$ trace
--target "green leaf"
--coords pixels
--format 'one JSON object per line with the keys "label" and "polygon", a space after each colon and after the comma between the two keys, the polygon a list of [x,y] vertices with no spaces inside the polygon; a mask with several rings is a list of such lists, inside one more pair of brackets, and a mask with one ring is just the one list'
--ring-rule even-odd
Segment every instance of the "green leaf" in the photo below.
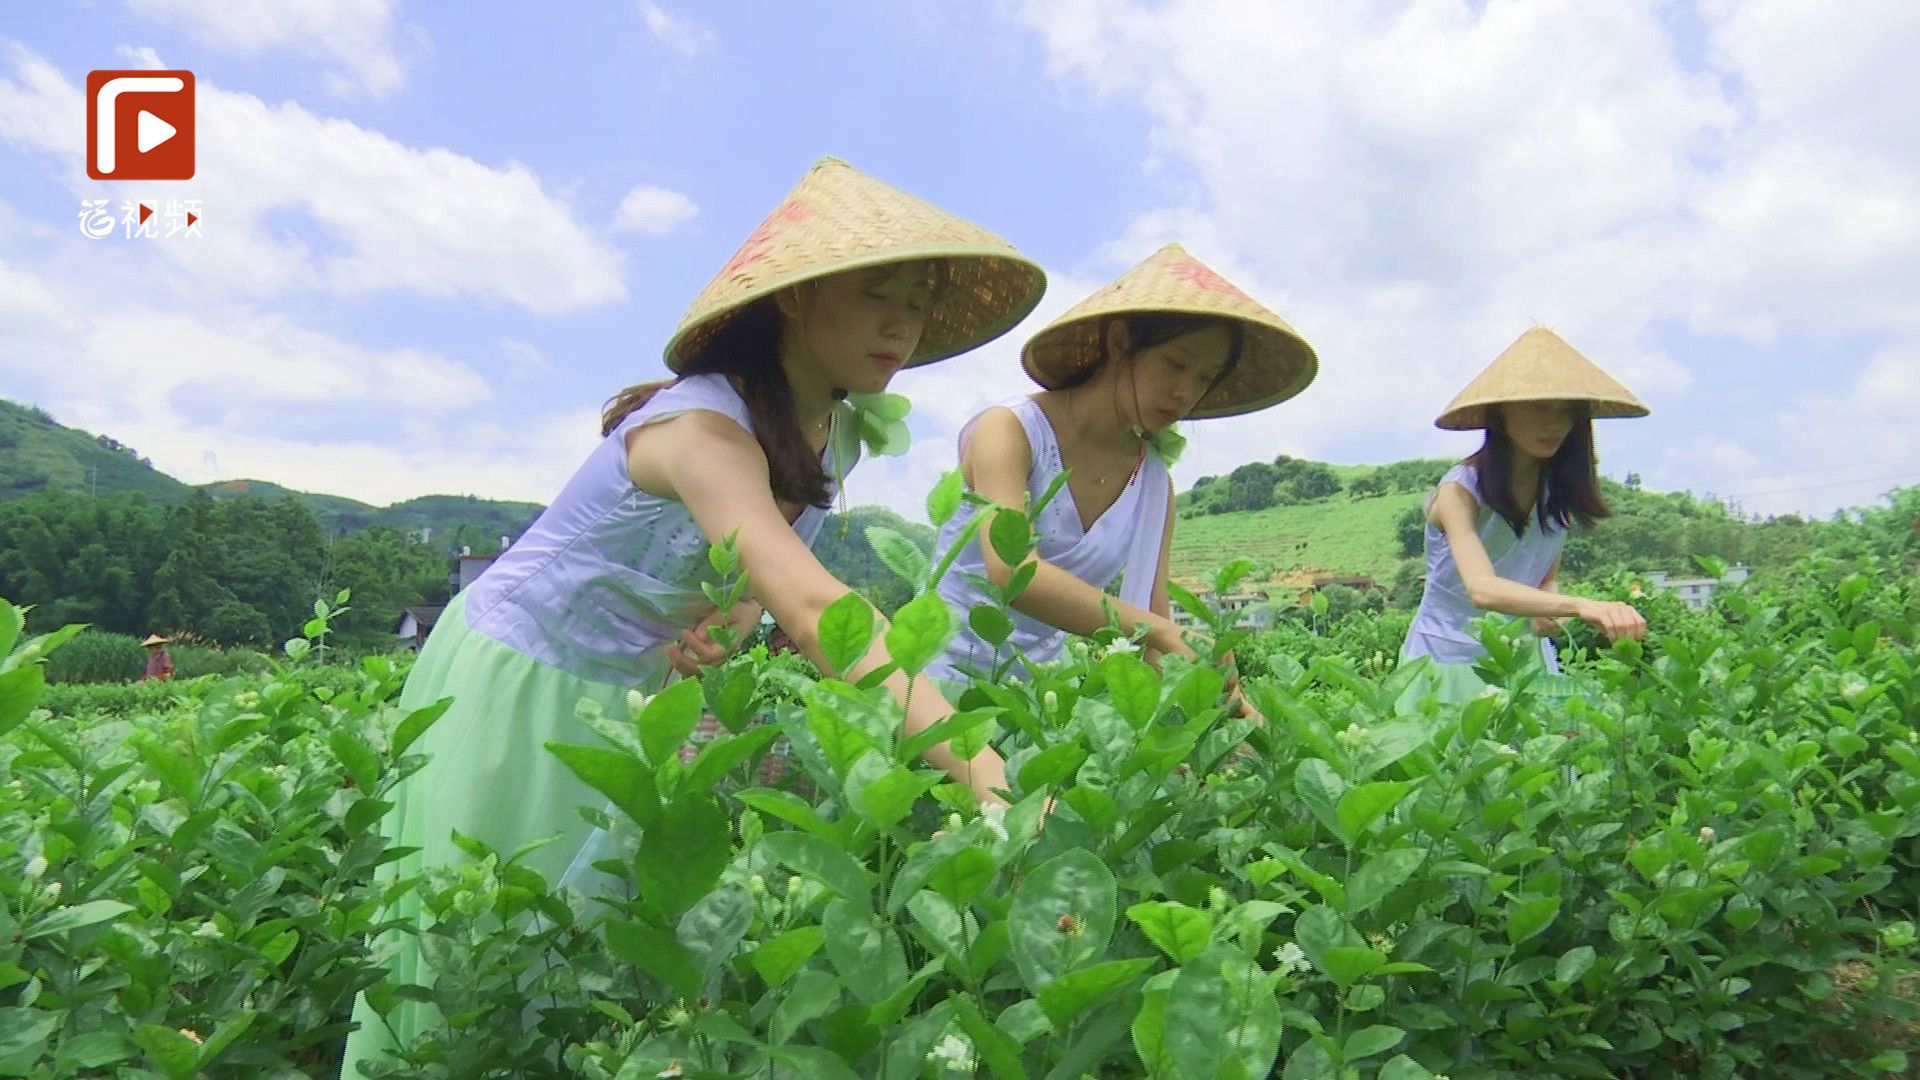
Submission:
{"label": "green leaf", "polygon": [[911,589],[918,590],[924,588],[931,569],[929,558],[915,543],[897,531],[881,526],[868,526],[865,531],[868,543],[882,562]]}
{"label": "green leaf", "polygon": [[676,916],[709,893],[732,858],[730,816],[710,794],[695,790],[679,798],[665,809],[656,826],[645,828],[633,868],[641,896],[656,911],[666,917]]}
{"label": "green leaf", "polygon": [[1382,1066],[1377,1080],[1432,1080],[1434,1074],[1412,1058],[1402,1054],[1390,1059]]}
{"label": "green leaf", "polygon": [[750,662],[740,662],[707,669],[700,679],[707,708],[730,732],[739,733],[751,717],[754,703],[759,691],[759,671]]}
{"label": "green leaf", "polygon": [[932,572],[929,588],[937,587],[960,554],[974,543],[986,519],[985,514],[976,514],[969,518],[949,547],[941,553],[940,560]]}
{"label": "green leaf", "polygon": [[948,717],[911,736],[902,739],[897,748],[896,757],[900,760],[911,760],[938,744],[951,740],[966,741],[981,729],[993,723],[1000,711],[997,707],[955,712]]}
{"label": "green leaf", "polygon": [[699,962],[674,934],[630,918],[616,918],[606,923],[605,936],[609,950],[617,957],[662,981],[683,997],[693,997],[701,991],[702,980]]}
{"label": "green leaf", "polygon": [[1362,1029],[1350,1035],[1342,1051],[1343,1060],[1348,1063],[1391,1049],[1403,1039],[1405,1033],[1401,1028],[1384,1025],[1374,1025]]}
{"label": "green leaf", "polygon": [[1308,809],[1331,831],[1343,836],[1336,804],[1346,790],[1346,784],[1326,761],[1316,758],[1308,758],[1297,767],[1294,776],[1294,789]]}
{"label": "green leaf", "polygon": [[24,629],[25,623],[25,613],[17,606],[0,598],[0,659],[4,659],[9,655]]}
{"label": "green leaf", "polygon": [[751,925],[755,912],[755,901],[742,885],[729,884],[708,892],[687,909],[677,922],[676,936],[700,965],[703,983],[733,957]]}
{"label": "green leaf", "polygon": [[44,686],[44,667],[39,664],[28,664],[0,673],[0,735],[20,725],[35,706]]}
{"label": "green leaf", "polygon": [[1168,991],[1165,1007],[1165,1045],[1176,1066],[1171,1074],[1183,1077],[1266,1077],[1271,1073],[1279,1051],[1281,1020],[1279,1003],[1259,969],[1243,958],[1229,954],[1218,946],[1191,964],[1183,965]]}
{"label": "green leaf", "polygon": [[994,552],[1004,564],[1010,567],[1016,567],[1025,562],[1032,550],[1033,542],[1032,530],[1028,516],[1020,510],[1008,507],[1001,507],[987,512],[993,514],[988,529],[988,540]]}
{"label": "green leaf", "polygon": [[734,798],[752,808],[793,825],[813,835],[830,839],[837,838],[838,833],[820,817],[812,805],[792,793],[776,789],[757,788],[735,793]]}
{"label": "green leaf", "polygon": [[1011,618],[998,607],[990,603],[981,603],[973,606],[969,612],[968,623],[973,632],[983,641],[997,648],[1004,645],[1016,628]]}
{"label": "green leaf", "polygon": [[371,792],[377,788],[380,772],[380,761],[369,746],[349,727],[334,727],[327,738],[329,746],[356,786],[362,791]]}
{"label": "green leaf", "polygon": [[908,675],[917,674],[944,651],[954,632],[951,609],[937,592],[926,592],[917,596],[897,611],[885,636],[885,642],[889,657]]}
{"label": "green leaf", "polygon": [[1561,901],[1558,896],[1540,896],[1521,901],[1509,910],[1506,931],[1510,943],[1516,945],[1535,936],[1552,924],[1560,909]]}
{"label": "green leaf", "polygon": [[1397,806],[1417,785],[1413,782],[1391,781],[1377,781],[1356,786],[1340,796],[1337,813],[1343,837],[1351,842],[1359,837],[1374,821]]}
{"label": "green leaf", "polygon": [[1111,704],[1137,729],[1144,728],[1153,718],[1158,710],[1160,693],[1160,678],[1148,665],[1136,657],[1122,652],[1103,658],[1098,667],[1099,674],[1105,679]]}
{"label": "green leaf", "polygon": [[1077,743],[1061,743],[1045,750],[1026,761],[1016,775],[1021,791],[1029,793],[1059,784],[1076,774],[1088,757],[1086,750]]}
{"label": "green leaf", "polygon": [[149,1060],[172,1080],[190,1077],[196,1072],[199,1059],[200,1045],[177,1029],[150,1024],[137,1027],[132,1034],[133,1040],[147,1056]]}
{"label": "green leaf", "polygon": [[902,942],[892,926],[876,918],[863,902],[837,899],[828,906],[823,921],[825,951],[841,977],[842,985],[857,999],[869,1006],[880,1004],[906,984],[909,974]]}
{"label": "green leaf", "polygon": [[70,907],[57,907],[34,923],[21,934],[22,940],[30,940],[79,929],[112,920],[135,909],[126,903],[108,900],[94,900]]}
{"label": "green leaf", "polygon": [[1347,883],[1348,913],[1354,915],[1364,913],[1379,903],[1408,880],[1424,861],[1425,851],[1413,848],[1399,848],[1380,853],[1366,861]]}
{"label": "green leaf", "polygon": [[139,756],[157,778],[177,795],[191,803],[197,798],[202,774],[196,762],[155,736],[138,739],[136,745]]}
{"label": "green leaf", "polygon": [[995,1080],[1027,1080],[1027,1074],[1021,1062],[1021,1047],[983,1017],[971,996],[962,994],[950,999],[955,1003],[956,1016],[982,1062],[987,1066]]}
{"label": "green leaf", "polygon": [[[48,1038],[59,1028],[64,1012],[52,1012],[23,1007],[13,1008],[0,1008],[0,1061],[42,1051]],[[13,1075],[31,1075],[27,1070]]]}
{"label": "green leaf", "polygon": [[649,700],[637,719],[639,735],[649,763],[657,769],[668,760],[678,760],[679,752],[701,720],[705,699],[702,685],[698,680],[686,679],[671,684]]}
{"label": "green leaf", "polygon": [[821,650],[834,675],[845,675],[868,651],[874,638],[875,622],[873,609],[860,594],[850,591],[829,605],[822,613],[818,627]]}
{"label": "green leaf", "polygon": [[409,712],[395,730],[389,752],[389,761],[396,760],[422,736],[453,704],[453,699],[448,697]]}
{"label": "green leaf", "polygon": [[[64,1040],[60,1047],[56,1062],[56,1068],[97,1070],[126,1060],[137,1051],[123,1033],[111,1031],[95,1031]],[[4,1060],[19,1050],[9,1050],[11,1031],[0,1035],[0,1060]],[[6,1031],[5,1010],[0,1010],[0,1031]]]}
{"label": "green leaf", "polygon": [[785,983],[810,958],[820,949],[824,942],[825,930],[818,926],[801,926],[774,936],[749,953],[746,958],[763,980],[771,987],[777,987]]}
{"label": "green leaf", "polygon": [[[1354,949],[1370,952],[1356,930],[1334,909],[1326,905],[1316,905],[1305,910],[1295,921],[1294,933],[1297,943],[1315,967],[1343,984],[1352,981],[1353,962],[1349,959],[1336,964],[1334,957],[1335,950]],[[1376,960],[1385,961],[1375,953]]]}
{"label": "green leaf", "polygon": [[928,771],[912,770],[893,764],[868,781],[856,782],[858,770],[848,776],[847,794],[864,817],[883,828],[897,824],[911,811],[915,802],[931,788],[946,779],[944,775]]}
{"label": "green leaf", "polygon": [[1014,896],[1008,918],[1012,954],[1024,984],[1031,993],[1090,959],[1104,955],[1116,919],[1117,885],[1113,873],[1097,855],[1077,847],[1051,859],[1033,871]]}
{"label": "green leaf", "polygon": [[1211,942],[1213,929],[1212,917],[1208,913],[1176,902],[1161,901],[1136,904],[1128,909],[1127,916],[1139,926],[1151,941],[1178,964],[1185,964],[1201,954]]}
{"label": "green leaf", "polygon": [[957,511],[963,496],[965,485],[963,473],[957,468],[945,472],[929,492],[926,504],[930,521],[936,530],[944,527]]}
{"label": "green leaf", "polygon": [[794,832],[778,832],[763,835],[756,848],[762,855],[797,872],[814,878],[843,898],[864,902],[870,897],[871,890],[865,869],[837,844],[817,836]]}
{"label": "green leaf", "polygon": [[256,1012],[250,1009],[240,1009],[232,1016],[221,1021],[210,1036],[206,1037],[204,1044],[200,1047],[196,1071],[208,1069],[226,1049],[241,1037],[252,1025],[257,1016]]}
{"label": "green leaf", "polygon": [[1908,1070],[1908,1054],[1903,1050],[1884,1050],[1868,1061],[1870,1066],[1883,1072],[1898,1075],[1906,1075]]}
{"label": "green leaf", "polygon": [[709,790],[722,778],[772,745],[781,735],[780,729],[767,724],[740,734],[718,738],[705,745],[687,768],[687,778],[681,790]]}
{"label": "green leaf", "polygon": [[956,906],[966,905],[984,892],[998,874],[999,868],[992,855],[978,847],[965,847],[938,866],[926,877],[927,885]]}
{"label": "green leaf", "polygon": [[557,757],[580,779],[605,796],[633,820],[644,827],[651,827],[659,818],[660,806],[651,768],[629,753],[610,749],[549,742],[544,746]]}
{"label": "green leaf", "polygon": [[1325,954],[1325,972],[1337,983],[1343,986],[1350,985],[1383,967],[1387,960],[1380,952],[1370,947],[1353,945],[1331,947]]}
{"label": "green leaf", "polygon": [[1571,984],[1577,981],[1589,970],[1593,967],[1597,957],[1596,950],[1591,946],[1582,946],[1571,949],[1560,957],[1555,969],[1555,980],[1564,984]]}
{"label": "green leaf", "polygon": [[1152,957],[1109,961],[1066,974],[1042,987],[1036,995],[1042,1010],[1057,1029],[1064,1030],[1091,1004],[1133,982],[1152,968],[1156,962]]}

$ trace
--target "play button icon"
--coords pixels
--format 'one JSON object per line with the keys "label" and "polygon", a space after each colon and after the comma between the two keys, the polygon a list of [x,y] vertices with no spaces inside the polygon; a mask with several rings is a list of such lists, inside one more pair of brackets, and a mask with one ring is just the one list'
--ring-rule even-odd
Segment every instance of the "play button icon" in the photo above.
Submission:
{"label": "play button icon", "polygon": [[142,154],[147,153],[177,134],[177,128],[149,111],[140,110],[137,120],[137,147]]}
{"label": "play button icon", "polygon": [[194,75],[187,70],[100,70],[89,73],[87,83],[87,174],[95,180],[189,180],[195,175]]}

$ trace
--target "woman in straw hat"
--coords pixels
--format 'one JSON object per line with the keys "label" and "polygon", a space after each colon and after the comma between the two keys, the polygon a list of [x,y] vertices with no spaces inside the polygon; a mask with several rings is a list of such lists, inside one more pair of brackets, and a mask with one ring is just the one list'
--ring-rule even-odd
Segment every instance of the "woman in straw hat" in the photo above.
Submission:
{"label": "woman in straw hat", "polygon": [[[1183,419],[1233,416],[1265,408],[1300,394],[1318,372],[1314,351],[1287,323],[1175,244],[1168,245],[1046,326],[1023,349],[1023,366],[1044,391],[990,408],[965,426],[959,440],[962,473],[971,489],[999,506],[1023,510],[1036,504],[1063,471],[1069,480],[1032,521],[1037,538],[1032,581],[1014,600],[1014,631],[999,649],[969,627],[962,630],[932,669],[951,685],[971,674],[1025,673],[1019,660],[1038,663],[1058,656],[1067,633],[1090,634],[1107,625],[1109,609],[1130,629],[1145,628],[1142,644],[1152,654],[1195,655],[1171,618],[1167,584],[1173,486],[1168,470],[1181,441],[1173,425]],[[967,544],[938,588],[954,609],[965,612],[988,599],[967,577],[981,574],[1003,587],[1014,575],[981,530],[979,543]],[[940,551],[959,543],[974,512],[970,507],[943,527]],[[1104,592],[1118,578],[1118,600]]]}
{"label": "woman in straw hat", "polygon": [[1559,671],[1549,639],[1561,618],[1574,617],[1592,624],[1610,639],[1644,636],[1646,621],[1632,605],[1562,595],[1556,587],[1560,553],[1572,525],[1590,526],[1610,514],[1599,489],[1591,419],[1646,416],[1649,410],[1628,390],[1549,329],[1529,329],[1455,398],[1435,424],[1447,430],[1486,429],[1481,449],[1447,472],[1426,504],[1425,550],[1428,571],[1423,597],[1404,644],[1402,658],[1431,657],[1431,676],[1411,684],[1403,701],[1412,704],[1431,691],[1447,701],[1467,700],[1485,689],[1472,667],[1486,652],[1469,630],[1470,620],[1489,612],[1532,618],[1535,632],[1542,634],[1540,659],[1549,671]]}
{"label": "woman in straw hat", "polygon": [[148,650],[148,657],[143,675],[137,682],[156,681],[169,681],[173,676],[175,669],[174,663],[166,647],[171,639],[157,634],[151,634],[140,643]]}
{"label": "woman in straw hat", "polygon": [[[859,418],[846,396],[883,391],[898,370],[955,356],[1005,333],[1035,306],[1045,285],[1042,270],[994,235],[831,159],[820,161],[696,298],[665,352],[675,379],[628,388],[611,401],[603,416],[602,441],[529,531],[443,612],[407,681],[400,705],[414,710],[451,695],[454,704],[415,745],[430,762],[398,788],[387,828],[393,842],[421,850],[382,871],[389,880],[462,858],[449,836],[456,830],[507,855],[538,837],[559,836],[518,860],[550,880],[591,887],[596,836],[576,810],[606,801],[543,748],[547,742],[594,744],[599,740],[574,714],[583,697],[623,715],[630,688],[658,689],[673,674],[725,659],[710,630],[724,623],[744,631],[768,610],[816,665],[830,671],[816,632],[822,611],[849,591],[809,551],[836,486],[857,455]],[[342,1076],[432,1022],[426,1007],[402,1004],[383,1019],[362,1001]],[[1006,785],[1002,760],[990,749],[960,761],[944,742],[924,755],[988,802]],[[701,587],[719,582],[706,550],[732,535],[752,598],[733,611],[716,613]],[[935,688],[920,677],[905,721],[908,731],[921,731],[952,711]],[[413,938],[403,936],[389,969],[399,983],[431,982]],[[841,676],[855,679],[890,661],[879,644]],[[896,672],[884,685],[909,701],[909,681]]]}

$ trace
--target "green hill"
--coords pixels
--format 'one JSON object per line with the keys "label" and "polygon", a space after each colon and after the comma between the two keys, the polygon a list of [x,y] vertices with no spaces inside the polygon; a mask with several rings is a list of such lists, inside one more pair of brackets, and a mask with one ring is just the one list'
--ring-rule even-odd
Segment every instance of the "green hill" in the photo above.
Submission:
{"label": "green hill", "polygon": [[[136,492],[162,504],[185,502],[197,489],[155,469],[147,459],[112,438],[61,425],[41,408],[0,400],[0,501],[49,492],[107,496]],[[450,546],[468,545],[478,552],[496,551],[500,535],[518,535],[543,509],[537,503],[442,495],[422,496],[381,508],[341,496],[301,492],[268,481],[241,479],[199,485],[199,489],[220,500],[249,497],[297,499],[305,504],[328,533],[350,534],[381,525],[412,532],[428,528],[434,540]]]}
{"label": "green hill", "polygon": [[1172,578],[1192,588],[1217,568],[1237,558],[1251,558],[1260,568],[1247,584],[1254,587],[1265,581],[1308,585],[1316,574],[1371,577],[1386,586],[1401,560],[1395,522],[1408,509],[1421,505],[1425,491],[1409,491],[1358,499],[1339,494],[1309,503],[1222,514],[1183,517],[1176,522],[1170,565]]}
{"label": "green hill", "polygon": [[133,450],[104,435],[98,436],[63,426],[41,409],[0,400],[0,499],[18,498],[38,493],[66,491],[78,494],[138,492],[162,503],[185,500],[192,488],[154,469]]}

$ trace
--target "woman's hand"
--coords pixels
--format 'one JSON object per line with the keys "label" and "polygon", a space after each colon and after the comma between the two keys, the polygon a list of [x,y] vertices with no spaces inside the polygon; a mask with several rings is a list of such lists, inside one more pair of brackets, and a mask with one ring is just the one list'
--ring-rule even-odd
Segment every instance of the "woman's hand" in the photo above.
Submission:
{"label": "woman's hand", "polygon": [[725,662],[733,650],[715,639],[713,632],[716,627],[723,627],[731,631],[735,649],[746,637],[742,624],[759,618],[759,604],[741,605],[730,617],[714,610],[692,628],[682,632],[678,639],[665,647],[665,654],[674,670],[685,677],[700,677],[702,668],[716,666]]}
{"label": "woman's hand", "polygon": [[1561,620],[1551,617],[1533,617],[1530,622],[1531,631],[1538,637],[1555,637],[1563,631]]}
{"label": "woman's hand", "polygon": [[1592,625],[1606,636],[1610,642],[1625,638],[1641,639],[1645,636],[1647,624],[1643,615],[1631,605],[1623,602],[1592,600],[1581,600],[1576,616]]}

